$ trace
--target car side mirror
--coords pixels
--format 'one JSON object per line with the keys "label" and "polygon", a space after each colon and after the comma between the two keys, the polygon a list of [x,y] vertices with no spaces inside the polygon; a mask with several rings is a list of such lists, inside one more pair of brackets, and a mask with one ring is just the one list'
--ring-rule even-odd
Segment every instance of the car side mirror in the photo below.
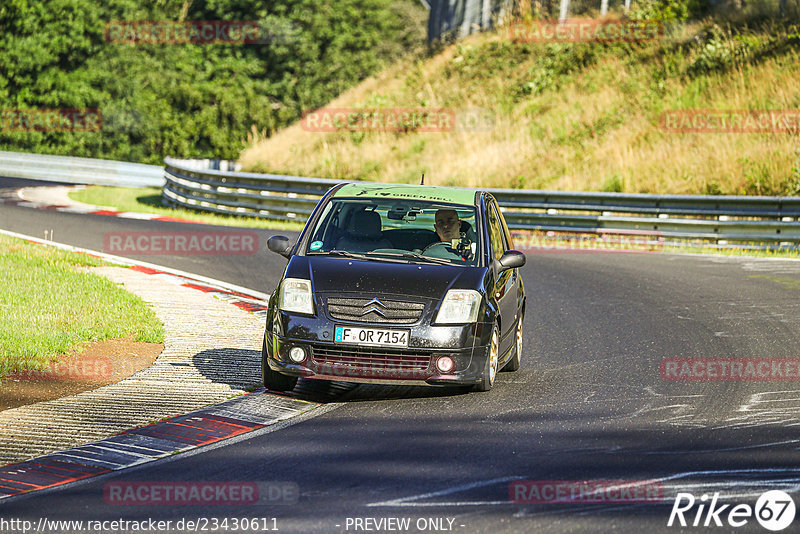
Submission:
{"label": "car side mirror", "polygon": [[499,260],[497,260],[498,268],[498,272],[502,272],[510,269],[522,267],[526,262],[526,256],[522,252],[515,250],[510,250],[505,252]]}
{"label": "car side mirror", "polygon": [[291,255],[292,245],[288,237],[277,235],[269,238],[267,242],[267,246],[270,251],[274,252],[283,256],[288,259]]}

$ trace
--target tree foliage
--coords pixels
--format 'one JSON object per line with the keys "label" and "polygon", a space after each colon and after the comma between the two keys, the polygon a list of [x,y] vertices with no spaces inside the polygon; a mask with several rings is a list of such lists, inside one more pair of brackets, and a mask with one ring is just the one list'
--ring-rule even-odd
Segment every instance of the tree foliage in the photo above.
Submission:
{"label": "tree foliage", "polygon": [[[424,41],[425,12],[417,1],[405,0],[160,0],[144,3],[133,0],[4,0],[0,5],[0,115],[0,149],[159,163],[164,156],[236,158],[250,130],[270,133],[296,120],[304,111],[319,107],[402,54],[418,50]],[[266,37],[258,44],[127,44],[106,42],[105,26],[112,21],[161,21],[256,21]],[[102,116],[102,130],[86,132],[12,131],[12,109],[99,109]]]}

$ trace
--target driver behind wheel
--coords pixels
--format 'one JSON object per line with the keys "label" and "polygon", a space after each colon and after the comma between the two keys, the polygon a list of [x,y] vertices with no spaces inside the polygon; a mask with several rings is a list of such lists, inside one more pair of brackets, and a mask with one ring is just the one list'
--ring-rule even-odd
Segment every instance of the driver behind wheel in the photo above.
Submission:
{"label": "driver behind wheel", "polygon": [[444,208],[437,211],[435,217],[434,229],[440,240],[440,243],[435,243],[426,248],[423,254],[431,256],[467,261],[473,257],[473,251],[471,245],[471,241],[468,235],[462,231],[464,225],[469,226],[468,223],[461,221],[456,210]]}
{"label": "driver behind wheel", "polygon": [[460,239],[460,235],[461,221],[456,211],[452,209],[440,209],[436,212],[434,229],[442,242],[451,242],[456,239]]}

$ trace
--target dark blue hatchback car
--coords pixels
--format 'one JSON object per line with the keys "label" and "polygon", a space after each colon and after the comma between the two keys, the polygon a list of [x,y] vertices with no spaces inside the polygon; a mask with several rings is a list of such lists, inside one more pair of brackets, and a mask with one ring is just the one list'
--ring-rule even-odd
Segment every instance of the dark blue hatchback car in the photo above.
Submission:
{"label": "dark blue hatchback car", "polygon": [[267,247],[289,259],[281,280],[270,300],[262,353],[263,382],[268,389],[279,391],[291,390],[299,377],[357,382],[392,383],[404,382],[440,385],[472,385],[481,392],[493,387],[498,370],[518,370],[521,358],[525,291],[517,269],[526,263],[524,254],[513,249],[512,239],[496,200],[486,192],[457,188],[369,183],[340,185],[331,189],[317,205],[295,245],[285,237],[273,236]]}

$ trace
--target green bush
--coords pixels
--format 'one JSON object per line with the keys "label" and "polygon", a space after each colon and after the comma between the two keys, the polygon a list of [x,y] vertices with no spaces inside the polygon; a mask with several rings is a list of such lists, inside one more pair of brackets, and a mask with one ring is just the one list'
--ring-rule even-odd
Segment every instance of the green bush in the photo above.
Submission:
{"label": "green bush", "polygon": [[707,2],[702,2],[699,0],[633,0],[629,16],[635,20],[683,21],[703,15],[707,9]]}
{"label": "green bush", "polygon": [[704,74],[727,69],[736,65],[744,65],[752,61],[760,51],[767,49],[770,44],[769,39],[752,34],[742,33],[735,34],[729,29],[724,29],[715,24],[699,40],[698,49],[693,61],[688,65],[687,72],[692,75]]}

